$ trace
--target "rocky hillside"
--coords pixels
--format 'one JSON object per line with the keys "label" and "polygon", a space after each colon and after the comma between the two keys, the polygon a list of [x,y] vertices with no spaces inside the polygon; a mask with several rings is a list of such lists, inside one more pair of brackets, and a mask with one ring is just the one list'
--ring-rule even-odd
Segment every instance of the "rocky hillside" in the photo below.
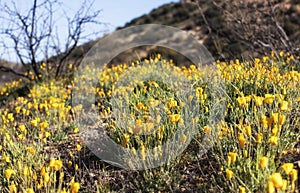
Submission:
{"label": "rocky hillside", "polygon": [[[272,51],[278,51],[285,50],[299,55],[300,49],[300,0],[271,0],[267,1],[259,0],[236,1],[218,0],[183,0],[180,2],[167,4],[153,10],[148,14],[146,14],[129,22],[124,26],[117,28],[122,29],[127,27],[144,24],[161,24],[175,27],[186,31],[193,35],[202,44],[209,50],[216,59],[226,60],[234,58],[242,58],[247,59],[263,55],[268,54]],[[161,52],[166,56],[175,57],[178,63],[182,63],[184,58],[174,52],[164,48],[155,48],[147,46],[141,48],[137,48],[121,54],[112,61],[112,63],[121,63],[140,58],[144,58],[156,52]],[[93,44],[84,44],[85,50]],[[135,58],[132,53],[140,56]],[[82,53],[76,56],[82,56]]]}
{"label": "rocky hillside", "polygon": [[[186,31],[191,34],[211,52],[215,59],[225,60],[235,58],[245,58],[254,57],[269,53],[273,51],[285,50],[299,55],[300,49],[300,0],[270,0],[266,1],[260,0],[233,1],[223,0],[183,0],[180,2],[167,4],[151,11],[150,13],[134,19],[118,29],[123,29],[127,27],[143,24],[161,24],[175,27]],[[146,57],[154,53],[161,52],[167,57],[173,57],[180,64],[184,65],[183,61],[186,61],[183,57],[168,49],[145,46],[141,48],[132,49],[119,55],[110,63],[122,63]],[[78,63],[86,53],[97,41],[92,41],[78,47],[69,58],[69,63]],[[131,41],[126,37],[122,37],[122,42]]]}
{"label": "rocky hillside", "polygon": [[226,59],[239,57],[256,56],[268,53],[272,50],[286,50],[299,53],[300,49],[300,0],[272,0],[268,1],[258,0],[237,1],[217,0],[200,0],[196,1],[186,0],[182,0],[181,2],[164,5],[141,17],[137,18],[126,24],[123,28],[136,25],[153,23],[173,26],[189,32],[202,43],[206,46],[211,53],[217,58],[221,58]]}

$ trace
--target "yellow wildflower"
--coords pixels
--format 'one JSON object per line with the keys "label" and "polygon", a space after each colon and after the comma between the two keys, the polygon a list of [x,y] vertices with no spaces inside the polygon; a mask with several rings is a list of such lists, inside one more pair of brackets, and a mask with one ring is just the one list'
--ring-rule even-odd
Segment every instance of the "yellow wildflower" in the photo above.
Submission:
{"label": "yellow wildflower", "polygon": [[238,97],[237,99],[238,105],[244,107],[248,107],[247,98],[245,97]]}
{"label": "yellow wildflower", "polygon": [[278,127],[279,126],[275,125],[274,126],[271,132],[272,132],[272,136],[276,136],[276,135],[278,131]]}
{"label": "yellow wildflower", "polygon": [[66,190],[66,188],[63,188],[60,193],[68,193]]}
{"label": "yellow wildflower", "polygon": [[78,193],[78,192],[80,188],[80,183],[74,181],[74,178],[73,178],[70,183],[70,185],[71,193]]}
{"label": "yellow wildflower", "polygon": [[283,182],[282,186],[278,189],[282,190],[286,190],[288,186],[288,181],[284,179],[283,178]]}
{"label": "yellow wildflower", "polygon": [[49,126],[49,125],[47,121],[44,121],[40,123],[40,128],[43,133],[45,131],[43,130]]}
{"label": "yellow wildflower", "polygon": [[268,181],[273,183],[275,188],[277,188],[277,189],[282,187],[283,185],[283,181],[282,177],[280,173],[274,173],[269,177]]}
{"label": "yellow wildflower", "polygon": [[37,127],[38,123],[38,119],[35,119],[31,121],[32,126]]}
{"label": "yellow wildflower", "polygon": [[231,169],[226,169],[226,177],[227,179],[231,179],[234,175],[233,171],[229,170]]}
{"label": "yellow wildflower", "polygon": [[291,181],[294,182],[297,180],[298,174],[298,170],[294,169],[293,168],[289,174],[291,178]]}
{"label": "yellow wildflower", "polygon": [[278,137],[276,136],[271,136],[269,140],[269,143],[275,146],[276,144],[277,146],[278,141]]}
{"label": "yellow wildflower", "polygon": [[244,130],[247,135],[250,136],[251,136],[251,126],[247,125],[245,127],[244,125]]}
{"label": "yellow wildflower", "polygon": [[20,131],[26,134],[27,132],[25,125],[19,125],[18,127]]}
{"label": "yellow wildflower", "polygon": [[32,147],[26,147],[26,151],[32,154],[35,154],[35,149]]}
{"label": "yellow wildflower", "polygon": [[279,125],[283,125],[286,119],[286,115],[280,115],[279,118]]}
{"label": "yellow wildflower", "polygon": [[11,177],[11,175],[16,175],[16,174],[15,170],[11,169],[6,169],[5,172],[5,176],[7,180],[8,178],[8,181]]}
{"label": "yellow wildflower", "polygon": [[246,193],[246,191],[245,187],[241,187],[240,185],[239,189],[239,193]]}
{"label": "yellow wildflower", "polygon": [[258,133],[256,137],[257,144],[258,142],[259,144],[262,143],[263,135],[262,133]]}
{"label": "yellow wildflower", "polygon": [[50,158],[50,160],[49,167],[54,168],[55,171],[57,171],[61,169],[63,164],[62,165],[62,161],[60,159],[56,160],[54,158]]}
{"label": "yellow wildflower", "polygon": [[14,182],[11,182],[11,185],[8,186],[10,193],[17,193],[17,188]]}
{"label": "yellow wildflower", "polygon": [[76,150],[79,151],[82,149],[81,145],[79,144],[76,145]]}
{"label": "yellow wildflower", "polygon": [[80,131],[79,130],[76,126],[73,130],[73,133],[76,134]]}
{"label": "yellow wildflower", "polygon": [[180,119],[180,114],[171,114],[173,115],[169,115],[169,117],[171,124],[173,124],[177,123]]}
{"label": "yellow wildflower", "polygon": [[274,125],[275,124],[277,124],[279,120],[279,113],[272,113],[272,117]]}
{"label": "yellow wildflower", "polygon": [[262,156],[264,157],[260,157],[259,160],[259,164],[261,169],[263,169],[267,167],[268,165],[268,157]]}
{"label": "yellow wildflower", "polygon": [[242,133],[239,133],[238,136],[239,143],[241,147],[245,147],[244,146],[246,142],[246,139]]}
{"label": "yellow wildflower", "polygon": [[282,101],[281,105],[280,106],[280,111],[288,111],[289,109],[288,105],[290,104],[286,101]]}
{"label": "yellow wildflower", "polygon": [[26,193],[34,193],[34,190],[31,188],[27,188],[26,191]]}
{"label": "yellow wildflower", "polygon": [[267,189],[267,193],[275,193],[276,190],[273,182],[269,180],[268,183]]}
{"label": "yellow wildflower", "polygon": [[291,172],[294,166],[293,163],[287,163],[283,164],[280,168],[284,170],[287,175]]}
{"label": "yellow wildflower", "polygon": [[205,134],[210,134],[211,132],[211,128],[208,126],[204,126],[203,130],[204,128],[204,131]]}
{"label": "yellow wildflower", "polygon": [[230,156],[231,163],[234,163],[235,162],[237,157],[237,153],[233,152],[229,152],[229,156]]}
{"label": "yellow wildflower", "polygon": [[256,106],[262,106],[264,99],[264,97],[256,96],[254,96],[254,99]]}
{"label": "yellow wildflower", "polygon": [[268,126],[268,121],[266,116],[264,115],[263,114],[260,120],[260,124],[261,123],[263,128],[266,129]]}
{"label": "yellow wildflower", "polygon": [[264,102],[267,104],[272,104],[274,100],[275,96],[274,98],[274,95],[270,94],[265,94]]}
{"label": "yellow wildflower", "polygon": [[72,165],[72,161],[68,161],[68,167],[71,167]]}
{"label": "yellow wildflower", "polygon": [[48,173],[49,172],[45,172],[43,176],[44,178],[44,182],[47,183],[50,181],[50,177]]}

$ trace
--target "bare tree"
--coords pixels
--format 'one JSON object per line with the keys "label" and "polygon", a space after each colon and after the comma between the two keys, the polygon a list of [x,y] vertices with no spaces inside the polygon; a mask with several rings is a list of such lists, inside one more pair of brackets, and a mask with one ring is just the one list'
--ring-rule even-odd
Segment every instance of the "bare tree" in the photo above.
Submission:
{"label": "bare tree", "polygon": [[251,0],[246,1],[230,0],[197,0],[195,1],[191,1],[198,5],[200,11],[200,15],[203,19],[209,35],[211,39],[211,44],[213,44],[216,50],[221,56],[224,51],[232,50],[236,49],[236,52],[231,55],[235,55],[243,51],[248,50],[249,53],[265,54],[273,51],[284,50],[288,51],[293,54],[300,50],[289,37],[286,31],[285,21],[286,17],[285,12],[290,11],[289,3],[288,1],[274,0],[261,1]]}
{"label": "bare tree", "polygon": [[[102,23],[97,20],[101,10],[93,11],[92,8],[93,2],[84,1],[81,6],[72,17],[69,17],[67,13],[63,12],[63,16],[66,20],[67,26],[67,30],[66,40],[60,37],[58,32],[59,24],[55,21],[57,12],[57,11],[62,9],[63,4],[57,0],[33,0],[32,5],[28,10],[22,12],[18,7],[15,1],[12,0],[10,4],[0,4],[1,13],[0,20],[1,25],[0,30],[0,35],[4,41],[2,41],[3,46],[7,49],[15,52],[18,59],[23,67],[33,72],[36,77],[40,77],[43,72],[41,70],[41,63],[44,62],[48,65],[51,65],[55,68],[53,74],[57,77],[61,74],[68,58],[79,44],[82,41],[95,34],[87,34],[84,29],[91,24],[99,25],[104,23]],[[18,76],[30,78],[25,72],[21,73],[8,66],[0,65],[0,70],[13,73]]]}

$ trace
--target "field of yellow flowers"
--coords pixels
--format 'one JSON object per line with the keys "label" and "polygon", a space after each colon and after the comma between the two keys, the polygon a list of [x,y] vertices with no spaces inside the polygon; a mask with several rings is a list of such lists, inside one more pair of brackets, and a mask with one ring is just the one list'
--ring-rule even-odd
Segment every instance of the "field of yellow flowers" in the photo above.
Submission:
{"label": "field of yellow flowers", "polygon": [[[82,105],[72,103],[72,92],[77,89],[73,80],[63,79],[59,81],[45,78],[43,81],[31,82],[20,80],[1,85],[0,90],[1,105],[0,110],[0,192],[21,193],[46,192],[52,193],[101,192],[265,192],[271,193],[280,192],[299,192],[299,166],[300,154],[299,149],[300,127],[300,57],[281,52],[277,58],[273,52],[268,56],[247,61],[234,60],[227,62],[215,62],[224,82],[223,98],[226,106],[223,119],[212,125],[207,122],[212,106],[210,89],[204,81],[202,72],[195,65],[185,66],[177,66],[170,60],[163,59],[159,54],[147,60],[107,67],[102,72],[95,72],[92,64],[83,68],[91,74],[99,74],[99,82],[96,88],[80,88],[86,93],[95,95],[95,106],[99,111],[100,120],[112,140],[134,154],[140,149],[140,163],[148,160],[146,149],[154,149],[153,156],[158,159],[162,156],[161,145],[174,136],[177,130],[189,124],[184,121],[182,111],[185,105],[174,88],[170,88],[163,80],[149,80],[133,82],[134,91],[127,95],[130,116],[125,118],[131,120],[126,129],[116,123],[115,119],[121,119],[125,117],[112,117],[111,96],[121,90],[115,90],[115,85],[126,71],[137,71],[145,74],[159,63],[163,64],[188,80],[195,94],[189,98],[197,101],[200,107],[197,118],[192,120],[197,127],[197,132],[184,152],[164,165],[151,169],[132,171],[118,168],[100,160],[84,144],[80,134],[85,128],[77,120],[78,113],[83,114],[85,110]],[[198,151],[204,135],[212,135],[217,139],[212,141],[211,148],[204,154],[200,156]],[[151,117],[148,112],[158,107],[163,110],[166,116]],[[189,139],[186,133],[178,140],[178,144],[183,144]],[[40,68],[47,74],[47,65],[43,64]],[[138,135],[142,132],[148,132],[152,135]],[[76,66],[69,65],[70,69],[76,71]],[[89,77],[79,77],[88,82]],[[159,128],[155,127],[159,122]]]}

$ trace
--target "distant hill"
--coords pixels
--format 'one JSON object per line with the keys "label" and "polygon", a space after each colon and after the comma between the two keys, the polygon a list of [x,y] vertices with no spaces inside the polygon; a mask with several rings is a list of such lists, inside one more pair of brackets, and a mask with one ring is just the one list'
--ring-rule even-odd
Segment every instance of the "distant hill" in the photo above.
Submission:
{"label": "distant hill", "polygon": [[[284,50],[290,51],[299,55],[300,51],[300,0],[272,0],[268,1],[258,0],[235,1],[217,0],[200,0],[196,1],[190,0],[183,0],[180,2],[167,4],[153,10],[150,13],[134,19],[123,26],[118,28],[117,30],[123,29],[127,27],[144,24],[161,24],[175,27],[186,31],[193,35],[201,43],[209,50],[216,59],[226,60],[237,58],[243,58],[247,59],[260,56],[269,53],[273,50],[277,51]],[[174,54],[163,48],[155,49],[150,47],[146,48],[144,47],[128,51],[115,58],[111,63],[123,63],[133,59],[132,53],[138,53],[141,58],[147,57],[152,53],[157,51],[161,52],[170,57]],[[84,44],[85,50],[93,45],[93,43]],[[179,64],[183,59],[178,59]],[[83,53],[77,55],[82,57]]]}
{"label": "distant hill", "polygon": [[[230,1],[222,0],[200,0],[196,1],[182,0],[181,2],[164,5],[152,11],[148,14],[144,15],[129,22],[123,27],[118,28],[120,29],[131,26],[151,23],[162,24],[176,27],[189,32],[202,43],[206,46],[211,53],[217,58],[230,59],[240,57],[246,57],[250,55],[257,56],[268,53],[272,50],[283,50],[287,48],[278,39],[284,38],[275,24],[272,17],[272,8],[280,26],[286,33],[295,52],[299,53],[300,45],[300,0],[284,0],[270,1],[270,4],[263,0]],[[270,43],[269,47],[263,44]]]}
{"label": "distant hill", "polygon": [[[127,27],[143,24],[161,24],[175,27],[186,31],[191,34],[211,52],[214,58],[224,60],[236,58],[249,58],[263,55],[268,53],[272,50],[286,50],[299,54],[300,52],[300,0],[270,0],[266,1],[262,0],[229,1],[225,0],[200,0],[196,1],[190,0],[183,0],[180,2],[167,4],[153,10],[150,13],[134,19],[118,29],[123,29]],[[155,48],[147,47],[133,49],[118,56],[110,63],[124,63],[139,58],[143,58],[148,57],[151,53],[161,52],[168,57],[174,56],[174,52],[164,48]],[[92,46],[98,41],[96,40],[82,45],[75,49],[68,59],[68,63],[78,63]],[[183,64],[184,59],[180,55],[176,62]],[[57,56],[52,58],[54,59],[61,56]]]}

